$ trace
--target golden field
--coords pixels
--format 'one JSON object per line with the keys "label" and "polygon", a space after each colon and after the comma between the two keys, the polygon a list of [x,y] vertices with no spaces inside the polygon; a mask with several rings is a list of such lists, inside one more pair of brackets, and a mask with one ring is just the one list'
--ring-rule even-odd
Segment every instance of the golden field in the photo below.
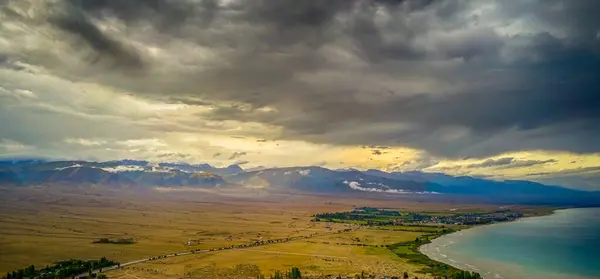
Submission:
{"label": "golden field", "polygon": [[[317,244],[304,241],[295,241],[289,243],[277,244],[261,247],[237,250],[221,251],[178,257],[155,261],[113,271],[106,273],[111,278],[147,278],[151,279],[168,278],[180,278],[188,276],[192,278],[205,278],[195,276],[196,270],[214,265],[218,268],[227,268],[237,264],[244,263],[258,266],[263,274],[271,274],[276,270],[288,270],[294,266],[298,267],[306,273],[333,275],[344,274],[357,274],[363,271],[372,274],[400,275],[405,271],[413,274],[422,267],[408,264],[385,248],[363,247],[329,244]],[[430,278],[420,274],[418,278]]]}
{"label": "golden field", "polygon": [[[261,192],[234,193],[222,192],[216,193],[203,191],[107,190],[88,188],[82,190],[53,187],[32,188],[0,190],[0,274],[33,264],[39,267],[60,260],[71,259],[96,259],[102,257],[124,262],[175,252],[223,247],[256,241],[297,236],[324,235],[295,241],[239,250],[218,251],[166,259],[137,265],[109,273],[109,277],[122,277],[128,274],[142,278],[178,278],[196,269],[212,264],[222,267],[230,267],[239,264],[257,264],[264,272],[296,266],[316,273],[331,274],[376,270],[389,272],[413,270],[420,268],[406,264],[386,249],[374,246],[413,240],[420,232],[373,230],[362,228],[343,234],[330,234],[348,225],[311,222],[313,213],[345,211],[357,206],[372,206],[403,209],[412,211],[431,210],[446,210],[450,208],[481,209],[485,206],[428,203],[385,199],[371,197],[357,198],[284,194],[268,194]],[[134,238],[136,244],[93,244],[100,238]],[[365,247],[346,245],[358,243],[372,245]],[[145,273],[139,269],[151,270]]]}

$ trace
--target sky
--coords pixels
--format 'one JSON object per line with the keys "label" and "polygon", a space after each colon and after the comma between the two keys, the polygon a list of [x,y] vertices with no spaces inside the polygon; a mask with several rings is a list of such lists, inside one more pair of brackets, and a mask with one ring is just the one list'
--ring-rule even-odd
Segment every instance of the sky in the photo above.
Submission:
{"label": "sky", "polygon": [[240,164],[243,168],[312,165],[334,168],[379,169],[389,171],[424,171],[502,179],[522,179],[600,191],[600,16],[600,0],[585,0],[269,0],[0,0],[0,156],[95,160],[134,159],[212,164],[218,166]]}

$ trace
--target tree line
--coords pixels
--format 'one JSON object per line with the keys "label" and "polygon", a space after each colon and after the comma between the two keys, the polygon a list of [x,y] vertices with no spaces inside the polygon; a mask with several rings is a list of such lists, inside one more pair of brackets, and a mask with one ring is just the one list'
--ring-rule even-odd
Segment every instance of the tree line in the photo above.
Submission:
{"label": "tree line", "polygon": [[[290,270],[282,272],[281,271],[277,271],[267,277],[263,275],[257,276],[257,279],[299,279],[306,278],[304,279],[326,278],[321,276],[305,276],[303,277],[302,273],[298,267],[292,267]],[[482,279],[481,275],[477,273],[473,272],[466,271],[462,271],[452,274],[449,278],[448,276],[440,277],[436,277],[436,279]],[[386,276],[383,278],[398,279],[419,279],[416,276],[412,278],[410,276],[407,272],[403,272],[403,273],[397,276]],[[366,274],[364,271],[360,274],[355,274],[353,279],[373,279],[377,276],[373,274]],[[349,278],[338,275],[335,279]]]}
{"label": "tree line", "polygon": [[[101,259],[85,261],[72,259],[64,261],[58,261],[55,265],[37,269],[34,265],[7,273],[2,279],[51,279],[72,278],[81,274],[88,273],[88,278],[95,278],[97,276],[91,272],[96,269],[100,270],[107,267],[118,265],[120,263],[102,257]],[[105,275],[101,275],[96,278],[102,278]]]}

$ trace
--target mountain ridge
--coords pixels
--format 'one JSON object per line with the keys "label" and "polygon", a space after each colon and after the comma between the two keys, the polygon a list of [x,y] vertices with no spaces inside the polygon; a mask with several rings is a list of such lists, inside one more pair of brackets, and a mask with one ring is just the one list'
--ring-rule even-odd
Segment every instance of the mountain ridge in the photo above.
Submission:
{"label": "mountain ridge", "polygon": [[375,193],[391,195],[457,195],[501,202],[539,202],[581,204],[600,204],[600,192],[585,191],[521,180],[512,180],[498,181],[466,176],[453,176],[441,173],[412,172],[388,172],[372,169],[362,171],[354,169],[333,170],[316,166],[307,166],[259,169],[246,171],[238,165],[220,168],[205,164],[171,163],[167,162],[155,163],[137,160],[122,160],[102,162],[74,161],[0,161],[0,184],[21,186],[51,184],[104,185],[108,187],[196,187],[210,189],[226,187],[231,188],[256,188],[281,191],[296,191],[310,193],[346,194]]}

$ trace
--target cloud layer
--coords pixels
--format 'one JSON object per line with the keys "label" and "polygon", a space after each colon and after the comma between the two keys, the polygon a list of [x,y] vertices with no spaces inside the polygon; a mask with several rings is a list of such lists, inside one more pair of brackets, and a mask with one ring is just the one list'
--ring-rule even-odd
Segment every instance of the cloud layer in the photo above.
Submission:
{"label": "cloud layer", "polygon": [[[600,153],[600,94],[600,21],[598,0],[533,0],[529,1],[471,0],[337,0],[315,1],[279,0],[20,0],[0,2],[0,129],[1,148],[12,153],[51,150],[52,155],[74,152],[73,145],[97,158],[151,154],[177,160],[206,159],[250,160],[268,153],[282,161],[283,153],[275,141],[293,143],[295,150],[325,150],[306,146],[338,147],[373,146],[371,156],[390,158],[384,147],[408,147],[425,155],[391,163],[403,168],[411,166],[430,167],[442,159],[484,158],[522,150],[544,150],[579,153]],[[515,168],[554,164],[553,157],[536,160],[494,157],[470,166],[472,170],[492,167]],[[154,145],[136,147],[126,143],[135,139],[155,140]],[[340,160],[315,155],[314,162]]]}

